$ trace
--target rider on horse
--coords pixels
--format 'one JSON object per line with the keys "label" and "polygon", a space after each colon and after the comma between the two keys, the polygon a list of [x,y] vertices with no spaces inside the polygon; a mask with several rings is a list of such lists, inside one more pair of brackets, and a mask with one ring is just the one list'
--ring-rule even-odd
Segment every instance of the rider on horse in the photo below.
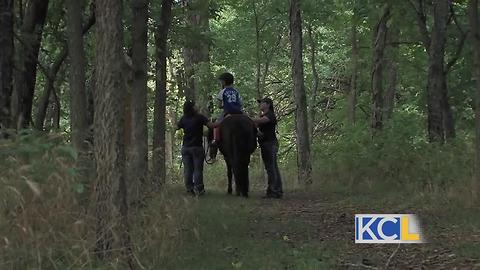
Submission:
{"label": "rider on horse", "polygon": [[222,89],[217,96],[217,100],[219,101],[219,105],[223,110],[218,119],[214,124],[214,139],[212,144],[217,145],[220,138],[220,132],[219,127],[222,121],[227,115],[238,114],[243,114],[243,109],[242,100],[240,96],[238,91],[233,87],[234,80],[234,76],[230,73],[224,73],[219,76],[219,79]]}

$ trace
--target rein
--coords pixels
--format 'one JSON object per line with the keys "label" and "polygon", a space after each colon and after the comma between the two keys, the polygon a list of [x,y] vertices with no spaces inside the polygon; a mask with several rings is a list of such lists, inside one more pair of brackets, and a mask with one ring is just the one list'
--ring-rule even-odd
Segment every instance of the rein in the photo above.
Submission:
{"label": "rein", "polygon": [[203,140],[203,145],[204,155],[205,163],[209,165],[213,165],[214,163],[213,158],[212,160],[209,156],[210,152],[210,149],[208,139],[204,137]]}

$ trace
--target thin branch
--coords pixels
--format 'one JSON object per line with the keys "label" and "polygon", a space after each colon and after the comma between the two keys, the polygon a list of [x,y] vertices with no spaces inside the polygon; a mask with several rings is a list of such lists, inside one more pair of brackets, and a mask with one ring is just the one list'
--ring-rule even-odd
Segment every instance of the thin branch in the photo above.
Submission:
{"label": "thin branch", "polygon": [[397,246],[397,247],[394,251],[390,256],[387,261],[385,265],[385,269],[387,269],[391,261],[394,257],[398,251],[400,247],[401,244],[399,243]]}
{"label": "thin branch", "polygon": [[461,38],[454,56],[453,56],[447,64],[445,70],[445,74],[449,73],[451,69],[456,63],[460,57],[462,51],[466,40],[468,36],[468,31],[462,34]]}
{"label": "thin branch", "polygon": [[[429,47],[431,42],[430,38],[430,34],[427,27],[427,20],[423,4],[423,0],[409,0],[408,3],[410,3],[416,14],[417,25],[418,25],[420,33],[422,38],[422,42],[427,52],[429,51]],[[418,8],[417,6],[418,3]]]}
{"label": "thin branch", "polygon": [[460,57],[462,51],[466,40],[468,36],[469,32],[464,30],[459,22],[454,9],[453,4],[451,2],[450,7],[451,16],[461,36],[460,39],[458,46],[457,44],[457,49],[454,55],[447,64],[445,70],[445,74],[447,74],[456,63]]}
{"label": "thin branch", "polygon": [[371,266],[370,266],[363,264],[356,264],[350,263],[347,263],[343,264],[344,266],[357,267],[357,268],[359,267],[367,269],[375,269],[375,270],[379,269],[379,268]]}
{"label": "thin branch", "polygon": [[387,45],[390,46],[407,45],[423,45],[423,43],[418,41],[399,41],[395,42],[388,42]]}
{"label": "thin branch", "polygon": [[466,33],[461,26],[461,24],[459,22],[454,9],[453,2],[452,4],[451,2],[450,7],[451,16],[459,32],[463,35],[467,34]]}

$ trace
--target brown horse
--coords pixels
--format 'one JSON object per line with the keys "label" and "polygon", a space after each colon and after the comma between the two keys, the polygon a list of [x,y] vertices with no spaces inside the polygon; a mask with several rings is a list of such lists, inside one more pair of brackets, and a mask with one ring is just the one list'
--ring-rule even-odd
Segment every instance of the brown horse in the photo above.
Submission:
{"label": "brown horse", "polygon": [[[247,115],[232,115],[225,118],[222,122],[220,128],[221,139],[217,146],[224,157],[227,166],[228,186],[228,194],[232,194],[232,177],[235,181],[236,196],[241,196],[248,197],[249,187],[249,169],[250,159],[257,146],[256,135],[257,130],[252,120]],[[211,145],[211,153],[215,152]],[[211,140],[213,136],[209,136]]]}

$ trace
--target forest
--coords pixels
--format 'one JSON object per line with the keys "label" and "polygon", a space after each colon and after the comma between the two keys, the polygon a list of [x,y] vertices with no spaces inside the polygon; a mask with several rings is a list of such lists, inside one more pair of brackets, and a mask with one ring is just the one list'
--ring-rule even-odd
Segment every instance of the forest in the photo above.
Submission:
{"label": "forest", "polygon": [[[127,0],[0,0],[0,269],[480,269],[480,38],[479,0]],[[215,100],[222,87],[218,82],[219,74],[233,73],[235,87],[242,98],[244,113],[252,118],[259,115],[258,103],[269,97],[275,106],[278,164],[283,181],[284,198],[277,200],[260,199],[269,178],[260,147],[251,155],[249,199],[226,195],[227,179],[226,163],[222,155],[204,167],[205,196],[190,196],[183,191],[185,164],[182,142],[185,130],[179,130],[185,102],[194,101],[199,112],[210,120],[223,113]],[[355,215],[365,213],[418,215],[427,243],[388,245],[355,244]],[[203,149],[208,153],[207,139],[203,139]]]}

